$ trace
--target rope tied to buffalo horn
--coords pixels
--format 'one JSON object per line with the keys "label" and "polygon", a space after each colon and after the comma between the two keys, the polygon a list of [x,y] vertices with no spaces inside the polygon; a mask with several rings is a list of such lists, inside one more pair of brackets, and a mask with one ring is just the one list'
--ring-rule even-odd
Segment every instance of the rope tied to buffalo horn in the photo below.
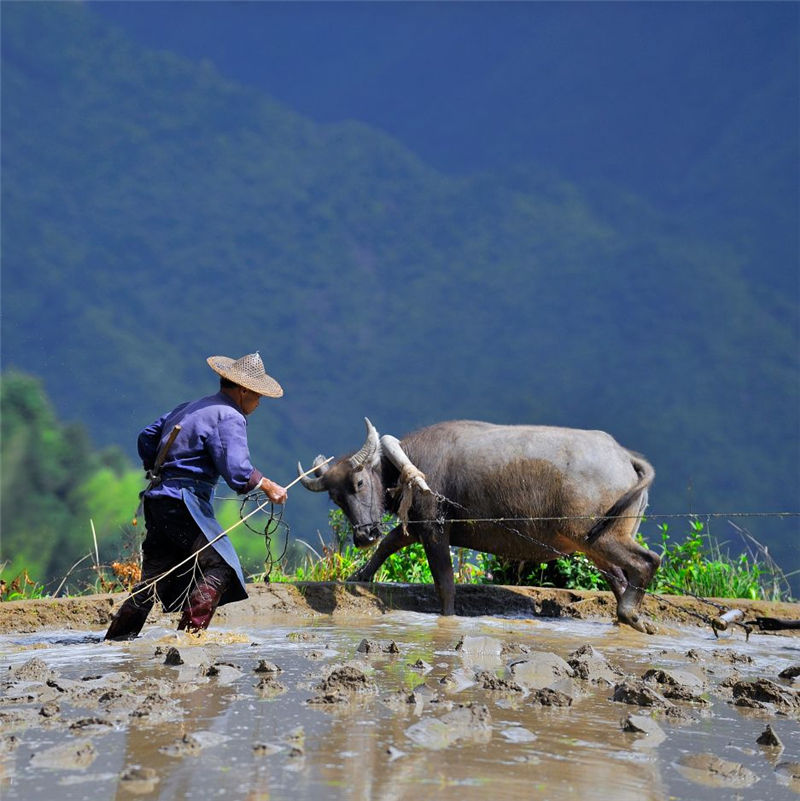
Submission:
{"label": "rope tied to buffalo horn", "polygon": [[425,474],[410,462],[401,468],[397,486],[389,490],[390,494],[395,498],[400,494],[400,501],[398,507],[397,516],[401,522],[403,532],[407,535],[408,516],[413,499],[414,488],[418,489],[425,494],[432,494],[431,490],[427,484]]}

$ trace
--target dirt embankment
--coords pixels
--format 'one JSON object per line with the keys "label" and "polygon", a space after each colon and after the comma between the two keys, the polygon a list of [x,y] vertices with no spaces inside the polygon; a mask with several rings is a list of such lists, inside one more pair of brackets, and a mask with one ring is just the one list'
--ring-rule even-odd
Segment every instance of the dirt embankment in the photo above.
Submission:
{"label": "dirt embankment", "polygon": [[[365,584],[329,582],[301,582],[293,584],[248,585],[249,599],[220,608],[215,623],[235,625],[238,620],[250,617],[290,615],[296,616],[344,615],[348,616],[379,615],[391,610],[439,613],[439,603],[433,585]],[[459,585],[456,595],[456,614],[466,616],[492,615],[613,620],[615,616],[615,603],[611,593],[544,588],[472,585]],[[104,627],[126,596],[122,594],[105,594],[78,597],[7,602],[0,604],[0,633],[29,632],[44,628],[83,629]],[[745,623],[763,617],[800,620],[800,603],[773,603],[740,599],[709,599],[709,603],[691,597],[647,595],[642,612],[657,627],[659,623],[706,626],[722,612],[732,609],[742,610]],[[154,611],[149,622],[155,622],[161,613]]]}

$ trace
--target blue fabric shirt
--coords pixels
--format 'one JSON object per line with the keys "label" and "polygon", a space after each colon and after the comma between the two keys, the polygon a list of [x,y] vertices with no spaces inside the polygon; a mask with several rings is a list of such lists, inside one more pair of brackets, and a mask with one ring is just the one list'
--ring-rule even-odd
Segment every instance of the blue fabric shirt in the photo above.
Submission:
{"label": "blue fabric shirt", "polygon": [[152,469],[162,444],[167,440],[174,426],[178,423],[181,427],[161,467],[161,483],[147,490],[146,497],[181,497],[181,482],[171,479],[191,479],[215,486],[221,476],[230,488],[240,494],[254,490],[263,476],[251,463],[247,439],[247,421],[240,409],[223,391],[192,402],[182,404],[141,431],[138,440],[138,451],[146,470]]}
{"label": "blue fabric shirt", "polygon": [[167,454],[160,471],[160,480],[152,483],[143,493],[146,498],[167,497],[182,501],[209,542],[235,572],[237,580],[228,587],[220,600],[220,605],[246,598],[245,580],[236,551],[214,515],[213,499],[216,483],[221,476],[229,487],[240,494],[251,491],[261,482],[262,474],[251,464],[247,439],[246,418],[237,405],[223,391],[192,402],[182,404],[141,431],[138,440],[138,451],[146,470],[151,470],[163,443],[167,441],[176,423],[182,427]]}

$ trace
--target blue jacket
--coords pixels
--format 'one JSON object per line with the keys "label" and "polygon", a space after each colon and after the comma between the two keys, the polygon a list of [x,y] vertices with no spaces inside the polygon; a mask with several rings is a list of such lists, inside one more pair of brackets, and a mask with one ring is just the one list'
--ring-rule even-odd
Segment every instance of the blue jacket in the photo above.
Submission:
{"label": "blue jacket", "polygon": [[[211,541],[224,531],[214,516],[213,497],[217,481],[221,476],[231,489],[240,494],[254,490],[263,476],[251,463],[247,439],[247,422],[243,413],[225,393],[220,393],[182,404],[141,430],[138,439],[138,451],[146,471],[152,469],[161,447],[177,423],[181,428],[164,460],[160,473],[160,479],[144,492],[145,499],[167,497],[183,501],[207,539]],[[226,535],[215,540],[212,546],[236,572],[240,586],[231,586],[222,598],[220,604],[247,598],[245,582],[240,563],[232,543]]]}

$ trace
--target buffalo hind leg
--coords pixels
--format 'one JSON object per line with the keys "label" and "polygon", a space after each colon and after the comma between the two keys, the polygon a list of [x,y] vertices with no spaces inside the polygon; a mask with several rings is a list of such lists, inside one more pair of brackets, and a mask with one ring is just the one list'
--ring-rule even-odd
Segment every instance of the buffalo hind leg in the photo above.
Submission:
{"label": "buffalo hind leg", "polygon": [[604,578],[607,582],[618,604],[618,606],[628,586],[628,582],[624,572],[621,568],[611,563],[605,561],[596,554],[592,556],[592,560],[596,566],[601,572]]}
{"label": "buffalo hind leg", "polygon": [[628,585],[626,589],[618,603],[617,615],[619,620],[648,633],[655,633],[641,622],[639,616],[639,608],[647,590],[660,564],[660,557],[653,552],[631,541],[635,553],[631,553],[632,557],[630,566],[622,568],[628,580]]}
{"label": "buffalo hind leg", "polygon": [[660,556],[636,543],[627,532],[621,534],[617,531],[609,530],[587,550],[587,554],[606,574],[617,601],[617,617],[620,622],[647,633],[653,633],[653,629],[640,620],[639,607],[660,563]]}
{"label": "buffalo hind leg", "polygon": [[403,527],[398,525],[383,538],[366,564],[357,570],[345,580],[349,582],[370,582],[383,563],[392,555],[398,551],[418,541],[416,537],[403,531]]}

